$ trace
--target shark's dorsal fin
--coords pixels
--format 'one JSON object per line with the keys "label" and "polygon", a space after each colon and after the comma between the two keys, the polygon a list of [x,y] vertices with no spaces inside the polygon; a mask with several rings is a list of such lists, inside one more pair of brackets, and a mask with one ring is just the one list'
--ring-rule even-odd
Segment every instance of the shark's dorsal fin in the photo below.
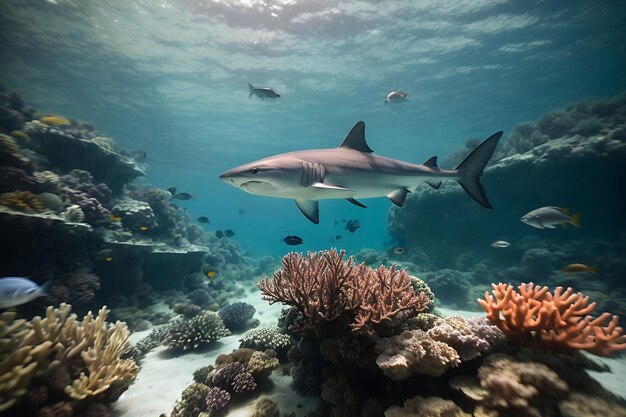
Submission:
{"label": "shark's dorsal fin", "polygon": [[405,200],[407,195],[410,191],[409,190],[405,188],[401,188],[394,191],[388,194],[387,196],[396,206],[401,207],[403,206]]}
{"label": "shark's dorsal fin", "polygon": [[429,158],[423,165],[432,169],[438,170],[439,168],[437,164],[437,156],[432,156],[434,157]]}
{"label": "shark's dorsal fin", "polygon": [[310,200],[296,199],[295,201],[298,207],[301,211],[309,220],[315,224],[319,224],[319,204],[317,200]]}
{"label": "shark's dorsal fin", "polygon": [[357,150],[363,152],[372,153],[373,151],[367,144],[364,137],[365,123],[362,121],[358,121],[341,144],[339,148],[347,148]]}

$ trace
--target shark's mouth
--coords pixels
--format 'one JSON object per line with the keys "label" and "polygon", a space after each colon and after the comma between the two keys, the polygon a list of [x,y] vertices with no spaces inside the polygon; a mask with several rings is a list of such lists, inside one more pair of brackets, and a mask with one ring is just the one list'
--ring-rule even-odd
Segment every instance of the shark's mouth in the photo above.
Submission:
{"label": "shark's mouth", "polygon": [[249,181],[241,184],[241,188],[246,191],[251,193],[260,194],[271,192],[277,189],[271,183],[263,181]]}

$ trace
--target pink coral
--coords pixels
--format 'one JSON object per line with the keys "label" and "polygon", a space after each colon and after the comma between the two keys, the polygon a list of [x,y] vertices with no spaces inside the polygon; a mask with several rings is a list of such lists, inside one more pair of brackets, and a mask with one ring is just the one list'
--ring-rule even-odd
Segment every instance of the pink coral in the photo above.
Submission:
{"label": "pink coral", "polygon": [[403,270],[397,270],[394,265],[388,269],[382,265],[376,272],[364,264],[355,265],[353,259],[343,260],[346,251],[331,250],[315,253],[309,252],[306,257],[296,253],[289,253],[282,259],[282,269],[275,272],[273,279],[263,278],[258,284],[264,298],[272,303],[280,302],[297,308],[303,319],[290,328],[295,331],[301,331],[315,329],[325,322],[330,322],[342,317],[349,321],[353,332],[358,333],[373,334],[375,326],[402,321],[415,315],[428,307],[429,299],[422,293],[416,294],[412,287],[409,275]]}
{"label": "pink coral", "polygon": [[608,356],[615,351],[626,349],[626,338],[623,334],[623,329],[618,326],[618,316],[605,313],[595,318],[588,315],[595,309],[596,303],[589,303],[589,297],[575,292],[571,287],[564,291],[562,287],[557,287],[552,294],[548,287],[536,286],[532,283],[519,285],[519,294],[511,285],[501,284],[492,284],[493,294],[485,293],[485,300],[478,300],[485,310],[490,321],[496,325],[507,335],[528,346],[586,350],[599,356]]}

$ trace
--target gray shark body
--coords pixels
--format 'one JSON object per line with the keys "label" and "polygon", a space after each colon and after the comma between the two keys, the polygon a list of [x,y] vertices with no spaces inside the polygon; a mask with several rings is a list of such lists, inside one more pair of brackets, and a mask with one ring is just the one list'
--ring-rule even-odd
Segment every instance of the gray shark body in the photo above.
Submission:
{"label": "gray shark body", "polygon": [[361,121],[356,124],[338,148],[300,151],[276,155],[237,167],[222,174],[219,178],[227,183],[251,194],[293,199],[306,217],[315,224],[319,223],[319,200],[343,198],[360,207],[366,207],[357,199],[387,196],[396,206],[402,206],[408,193],[425,183],[437,189],[443,180],[456,180],[481,205],[491,208],[479,179],[503,132],[494,134],[480,145],[454,170],[442,170],[437,165],[437,157],[432,157],[423,164],[413,164],[373,154],[364,137],[365,124]]}

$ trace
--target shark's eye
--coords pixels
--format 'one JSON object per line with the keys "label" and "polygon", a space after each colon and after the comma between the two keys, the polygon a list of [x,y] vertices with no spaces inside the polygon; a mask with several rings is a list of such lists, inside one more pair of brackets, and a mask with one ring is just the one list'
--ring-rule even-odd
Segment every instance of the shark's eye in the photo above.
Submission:
{"label": "shark's eye", "polygon": [[257,174],[258,172],[258,168],[252,168],[251,171],[253,174]]}

